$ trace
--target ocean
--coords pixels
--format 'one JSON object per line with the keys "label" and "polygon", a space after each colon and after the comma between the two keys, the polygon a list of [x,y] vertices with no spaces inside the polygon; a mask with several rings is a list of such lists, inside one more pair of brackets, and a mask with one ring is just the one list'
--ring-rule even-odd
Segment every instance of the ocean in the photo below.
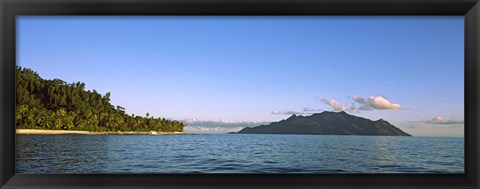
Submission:
{"label": "ocean", "polygon": [[337,174],[360,173],[464,173],[464,137],[414,137],[392,136],[349,136],[315,135],[276,135],[254,134],[197,134],[195,135],[16,135],[16,169],[17,173],[124,173],[281,173],[330,173]]}

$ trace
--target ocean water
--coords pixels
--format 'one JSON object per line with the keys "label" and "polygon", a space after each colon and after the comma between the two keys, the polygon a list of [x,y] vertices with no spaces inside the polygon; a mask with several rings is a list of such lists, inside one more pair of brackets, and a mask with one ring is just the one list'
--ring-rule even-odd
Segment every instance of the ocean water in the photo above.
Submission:
{"label": "ocean water", "polygon": [[273,135],[251,134],[202,134],[197,135],[17,135],[16,142],[16,173],[464,173],[464,137],[420,137],[376,136],[336,136],[314,135]]}

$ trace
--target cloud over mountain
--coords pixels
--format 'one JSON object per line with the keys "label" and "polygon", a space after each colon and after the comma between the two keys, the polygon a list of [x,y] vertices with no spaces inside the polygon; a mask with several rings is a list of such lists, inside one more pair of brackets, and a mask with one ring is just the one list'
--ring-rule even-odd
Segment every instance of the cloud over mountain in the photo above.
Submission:
{"label": "cloud over mountain", "polygon": [[321,102],[322,102],[328,105],[332,108],[333,108],[334,111],[346,111],[347,109],[347,107],[343,104],[340,103],[334,99],[326,99],[321,96],[319,98]]}
{"label": "cloud over mountain", "polygon": [[277,115],[294,115],[292,114],[301,115],[308,114],[307,112],[293,111],[281,111],[283,112],[275,110],[271,112],[272,114]]}
{"label": "cloud over mountain", "polygon": [[389,100],[381,96],[372,96],[365,98],[354,95],[351,99],[354,101],[346,103],[342,103],[333,98],[327,99],[320,96],[319,98],[321,102],[331,107],[335,111],[347,111],[353,113],[358,113],[361,111],[384,110],[399,110],[404,108],[399,104],[393,103]]}
{"label": "cloud over mountain", "polygon": [[276,115],[294,115],[292,114],[299,115],[310,115],[314,113],[317,113],[323,111],[322,109],[314,109],[307,107],[300,111],[291,111],[293,110],[287,111],[282,111],[274,110],[270,113]]}
{"label": "cloud over mountain", "polygon": [[391,103],[389,100],[381,96],[372,96],[365,98],[363,98],[355,95],[351,97],[353,100],[361,105],[359,109],[362,110],[366,111],[375,109],[376,110],[399,110],[403,107],[399,104]]}

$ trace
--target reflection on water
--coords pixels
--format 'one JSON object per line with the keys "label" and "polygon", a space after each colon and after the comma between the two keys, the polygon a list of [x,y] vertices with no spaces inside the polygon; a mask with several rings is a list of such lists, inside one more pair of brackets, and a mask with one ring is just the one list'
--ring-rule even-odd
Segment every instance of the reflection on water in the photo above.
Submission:
{"label": "reflection on water", "polygon": [[464,173],[463,138],[417,137],[363,136],[282,135],[273,135],[220,134],[216,135],[17,135],[17,143],[16,164],[18,173]]}

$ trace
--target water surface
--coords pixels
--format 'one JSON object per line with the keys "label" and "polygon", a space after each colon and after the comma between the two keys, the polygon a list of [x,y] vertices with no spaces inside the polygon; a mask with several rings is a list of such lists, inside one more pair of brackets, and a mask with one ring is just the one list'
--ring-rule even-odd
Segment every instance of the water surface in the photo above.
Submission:
{"label": "water surface", "polygon": [[382,136],[336,136],[314,135],[273,135],[251,134],[214,134],[210,135],[17,135],[16,152],[16,169],[18,173],[464,173],[464,138],[458,137],[414,137]]}

